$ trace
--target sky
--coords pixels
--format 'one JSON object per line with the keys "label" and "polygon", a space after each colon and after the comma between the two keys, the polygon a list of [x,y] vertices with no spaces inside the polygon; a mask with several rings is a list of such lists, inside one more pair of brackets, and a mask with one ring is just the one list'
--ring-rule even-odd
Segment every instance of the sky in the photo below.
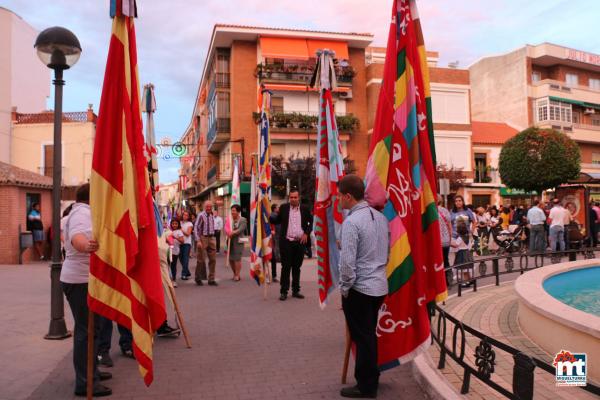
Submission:
{"label": "sky", "polygon": [[[392,0],[384,0],[246,0],[138,0],[138,17],[136,24],[140,85],[151,82],[155,85],[157,108],[155,119],[157,142],[166,136],[175,143],[189,124],[213,27],[217,23],[348,32],[371,33],[375,35],[373,44],[384,46],[389,28]],[[599,0],[418,0],[418,4],[427,50],[440,52],[439,67],[458,60],[458,68],[465,68],[481,57],[507,52],[525,45],[549,42],[593,53],[600,54]],[[39,31],[52,26],[62,26],[74,32],[80,40],[83,50],[80,60],[73,68],[65,72],[64,111],[84,111],[91,102],[97,114],[112,23],[108,15],[109,0],[0,0],[0,6],[10,9]],[[159,161],[161,184],[177,180],[179,161],[172,159]],[[54,101],[50,97],[48,104],[50,109]]]}

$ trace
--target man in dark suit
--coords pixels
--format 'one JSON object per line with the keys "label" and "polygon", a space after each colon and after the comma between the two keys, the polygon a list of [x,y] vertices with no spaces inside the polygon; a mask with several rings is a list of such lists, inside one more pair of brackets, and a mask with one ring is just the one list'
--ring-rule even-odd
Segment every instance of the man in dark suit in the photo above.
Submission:
{"label": "man in dark suit", "polygon": [[287,298],[290,285],[290,271],[292,275],[292,297],[303,299],[304,297],[300,292],[300,269],[303,262],[305,246],[309,239],[312,228],[312,219],[309,210],[301,207],[298,189],[292,188],[289,194],[289,203],[281,205],[278,213],[271,213],[270,223],[274,224],[281,224],[279,243],[282,267],[280,280],[281,290],[280,300],[284,302]]}

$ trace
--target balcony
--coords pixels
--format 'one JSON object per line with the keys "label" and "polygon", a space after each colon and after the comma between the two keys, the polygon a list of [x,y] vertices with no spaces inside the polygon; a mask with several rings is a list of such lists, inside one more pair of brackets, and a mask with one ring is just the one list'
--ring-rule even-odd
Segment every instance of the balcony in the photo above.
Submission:
{"label": "balcony", "polygon": [[230,139],[230,134],[231,130],[230,125],[230,118],[228,117],[226,118],[217,118],[214,120],[207,133],[207,145],[208,151],[214,153],[218,153],[222,148],[225,142]]}
{"label": "balcony", "polygon": [[[261,63],[256,66],[255,75],[262,83],[294,83],[308,85],[313,75],[315,66],[308,64],[301,64]],[[336,66],[336,74],[338,85],[341,86],[351,87],[353,78],[356,75],[354,70],[350,65],[342,67]]]}
{"label": "balcony", "polygon": [[[318,119],[318,112],[276,112],[271,115],[270,121],[271,123],[271,130],[274,132],[298,132],[317,131]],[[350,133],[355,132],[360,126],[359,119],[350,113],[346,115],[336,115],[336,122],[339,132]],[[257,123],[260,119],[260,114],[254,111],[253,118]]]}
{"label": "balcony", "polygon": [[218,167],[219,166],[215,165],[208,170],[207,175],[207,186],[219,181],[228,181],[232,180],[232,175],[233,177],[232,171],[226,171],[220,172],[218,171]]}
{"label": "balcony", "polygon": [[600,143],[600,125],[570,123],[562,121],[554,121],[550,120],[537,123],[540,128],[550,128],[562,131],[567,134],[575,141],[594,143]]}
{"label": "balcony", "polygon": [[593,103],[597,103],[600,96],[600,91],[592,89],[586,86],[569,86],[564,82],[549,79],[545,79],[537,82],[533,82],[529,88],[528,87],[529,96],[535,99],[552,96],[560,97],[572,100]]}
{"label": "balcony", "polygon": [[473,183],[476,184],[497,185],[500,184],[499,174],[497,169],[489,165],[485,167],[481,166],[476,166],[473,172]]}

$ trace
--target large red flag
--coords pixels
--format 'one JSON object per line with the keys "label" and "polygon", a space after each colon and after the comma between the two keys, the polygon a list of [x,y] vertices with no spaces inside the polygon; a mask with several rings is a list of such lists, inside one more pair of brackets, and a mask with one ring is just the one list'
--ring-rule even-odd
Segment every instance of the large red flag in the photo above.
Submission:
{"label": "large red flag", "polygon": [[377,330],[380,367],[385,369],[407,361],[426,349],[429,345],[430,329],[427,307],[427,302],[443,300],[447,295],[443,269],[442,252],[438,217],[434,194],[436,189],[432,115],[426,54],[415,0],[394,0],[383,79],[371,144],[366,177],[367,184],[366,198],[371,205],[382,209],[389,222],[390,232],[390,253],[387,268],[389,293],[379,313]]}
{"label": "large red flag", "polygon": [[144,147],[140,106],[134,15],[135,10],[130,1],[117,1],[113,8],[113,26],[97,125],[92,166],[90,207],[92,212],[94,237],[99,241],[99,249],[91,258],[88,305],[92,311],[113,320],[131,330],[133,337],[133,351],[145,383],[149,385],[153,379],[152,349],[154,332],[166,319],[163,290],[160,272],[156,226]]}

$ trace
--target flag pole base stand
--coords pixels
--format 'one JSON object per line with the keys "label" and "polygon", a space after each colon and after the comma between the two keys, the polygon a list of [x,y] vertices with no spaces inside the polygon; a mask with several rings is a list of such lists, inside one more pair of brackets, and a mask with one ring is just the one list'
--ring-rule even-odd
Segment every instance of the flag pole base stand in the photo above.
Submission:
{"label": "flag pole base stand", "polygon": [[63,319],[56,319],[50,321],[50,325],[48,333],[44,337],[44,339],[49,340],[62,340],[68,338],[72,336],[72,332],[67,330],[65,320]]}

